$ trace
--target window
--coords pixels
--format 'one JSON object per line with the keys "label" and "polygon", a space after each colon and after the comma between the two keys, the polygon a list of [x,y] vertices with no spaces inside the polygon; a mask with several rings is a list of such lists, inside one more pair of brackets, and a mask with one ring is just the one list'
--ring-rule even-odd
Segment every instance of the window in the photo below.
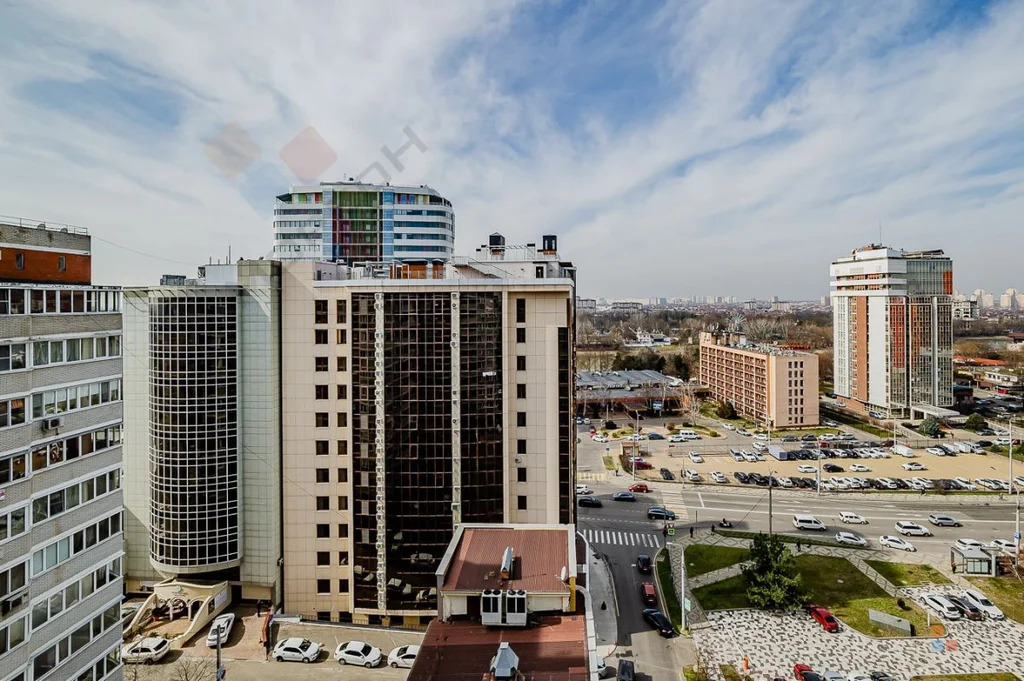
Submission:
{"label": "window", "polygon": [[315,507],[317,511],[329,511],[329,496],[317,496],[315,500]]}
{"label": "window", "polygon": [[326,329],[316,329],[314,332],[314,343],[319,345],[323,345],[327,344],[328,340],[328,333]]}
{"label": "window", "polygon": [[347,427],[347,412],[337,412],[337,427]]}
{"label": "window", "polygon": [[339,511],[347,511],[349,507],[348,500],[348,496],[339,496],[338,499]]}
{"label": "window", "polygon": [[62,255],[58,257],[58,270],[62,272],[66,270],[66,257]]}
{"label": "window", "polygon": [[326,551],[317,551],[316,554],[316,566],[324,567],[325,566],[330,566],[330,552]]}
{"label": "window", "polygon": [[27,356],[26,352],[27,346],[23,343],[0,346],[0,372],[4,372],[25,369]]}
{"label": "window", "polygon": [[516,343],[526,343],[526,328],[516,328]]}
{"label": "window", "polygon": [[329,417],[328,413],[324,412],[316,412],[315,415],[315,427],[320,428],[325,428],[329,426]]}
{"label": "window", "polygon": [[329,469],[325,468],[316,468],[315,471],[315,479],[316,483],[329,483]]}
{"label": "window", "polygon": [[337,399],[347,399],[347,386],[338,384],[337,387]]}
{"label": "window", "polygon": [[346,329],[337,329],[336,334],[336,344],[344,344],[347,342],[347,338]]}
{"label": "window", "polygon": [[516,371],[526,371],[526,356],[516,356]]}
{"label": "window", "polygon": [[339,456],[344,456],[348,455],[348,445],[346,440],[337,440],[338,451],[337,452]]}
{"label": "window", "polygon": [[319,400],[323,400],[328,399],[328,385],[315,385],[315,399]]}
{"label": "window", "polygon": [[347,371],[347,357],[337,357],[336,363],[337,365],[337,371],[341,372],[342,371]]}
{"label": "window", "polygon": [[517,454],[527,454],[527,440],[523,439],[517,439]]}
{"label": "window", "polygon": [[525,427],[527,424],[526,412],[517,412],[517,427]]}
{"label": "window", "polygon": [[315,357],[315,371],[320,372],[324,372],[328,371],[328,357]]}
{"label": "window", "polygon": [[[346,524],[338,524],[338,537],[343,539],[349,537],[349,526]],[[344,564],[344,562],[341,563]]]}
{"label": "window", "polygon": [[517,506],[518,510],[527,510],[527,496],[523,495],[518,495],[518,502]]}
{"label": "window", "polygon": [[517,384],[517,399],[526,399],[527,395],[527,388],[526,384]]}
{"label": "window", "polygon": [[321,456],[329,454],[329,441],[319,440],[315,442],[315,454]]}
{"label": "window", "polygon": [[23,253],[18,253],[15,258],[16,268],[20,270],[25,268],[25,257]]}
{"label": "window", "polygon": [[[317,593],[330,595],[330,579],[316,579]],[[321,619],[319,615],[323,613],[318,613],[318,619]],[[327,618],[329,620],[329,613]]]}
{"label": "window", "polygon": [[330,536],[329,524],[324,523],[316,524],[316,538],[329,538]]}
{"label": "window", "polygon": [[349,579],[338,579],[338,589],[339,593],[344,594],[349,592]]}
{"label": "window", "polygon": [[517,467],[517,481],[523,483],[527,482],[527,469],[523,467]]}
{"label": "window", "polygon": [[317,324],[324,324],[328,323],[328,301],[324,300],[314,300],[315,310],[315,318],[314,322]]}
{"label": "window", "polygon": [[338,324],[343,324],[347,323],[347,300],[336,300],[336,320]]}
{"label": "window", "polygon": [[[25,453],[22,453],[0,458],[0,485],[5,485],[10,482],[20,480],[25,478],[27,473],[27,458]],[[4,417],[2,409],[3,402],[0,402],[0,420]]]}
{"label": "window", "polygon": [[348,483],[348,470],[345,468],[337,468],[338,482],[341,483]]}
{"label": "window", "polygon": [[526,323],[526,298],[516,298],[516,323]]}

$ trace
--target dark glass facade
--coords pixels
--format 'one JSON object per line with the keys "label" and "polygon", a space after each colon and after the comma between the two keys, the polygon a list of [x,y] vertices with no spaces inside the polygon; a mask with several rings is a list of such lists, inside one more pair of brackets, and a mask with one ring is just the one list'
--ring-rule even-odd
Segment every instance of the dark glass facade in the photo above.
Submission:
{"label": "dark glass facade", "polygon": [[575,503],[574,499],[575,461],[574,451],[575,447],[575,428],[571,410],[573,402],[574,376],[571,370],[572,336],[568,327],[559,327],[558,332],[558,435],[559,450],[558,454],[559,470],[559,522],[565,524],[573,522]]}

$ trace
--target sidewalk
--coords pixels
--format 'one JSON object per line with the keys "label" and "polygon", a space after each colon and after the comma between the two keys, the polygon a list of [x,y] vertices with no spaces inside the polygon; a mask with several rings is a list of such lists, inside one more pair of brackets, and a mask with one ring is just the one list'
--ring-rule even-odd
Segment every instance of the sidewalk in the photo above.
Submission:
{"label": "sidewalk", "polygon": [[[591,558],[588,579],[588,588],[592,599],[597,642],[598,659],[604,659],[611,655],[617,646],[618,636],[617,616],[618,608],[614,586],[610,571],[604,558]],[[607,605],[606,609],[601,608],[602,602]]]}

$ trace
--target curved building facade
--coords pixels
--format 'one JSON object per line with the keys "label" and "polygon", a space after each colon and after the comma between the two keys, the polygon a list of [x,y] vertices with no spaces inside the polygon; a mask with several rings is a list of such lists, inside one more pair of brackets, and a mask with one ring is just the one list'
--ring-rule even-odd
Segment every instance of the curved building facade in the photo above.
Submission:
{"label": "curved building facade", "polygon": [[150,555],[155,567],[175,573],[203,572],[237,566],[240,562],[238,416],[237,391],[238,382],[237,299],[234,291],[222,289],[202,290],[190,289],[179,295],[161,295],[150,302],[149,318],[150,406]]}

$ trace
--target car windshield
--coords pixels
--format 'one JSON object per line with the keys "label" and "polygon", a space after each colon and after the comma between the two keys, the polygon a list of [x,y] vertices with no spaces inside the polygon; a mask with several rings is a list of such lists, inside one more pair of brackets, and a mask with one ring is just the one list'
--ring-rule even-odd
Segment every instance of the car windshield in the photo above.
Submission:
{"label": "car windshield", "polygon": [[304,652],[308,650],[312,646],[312,642],[309,640],[304,640],[298,646],[299,650]]}

